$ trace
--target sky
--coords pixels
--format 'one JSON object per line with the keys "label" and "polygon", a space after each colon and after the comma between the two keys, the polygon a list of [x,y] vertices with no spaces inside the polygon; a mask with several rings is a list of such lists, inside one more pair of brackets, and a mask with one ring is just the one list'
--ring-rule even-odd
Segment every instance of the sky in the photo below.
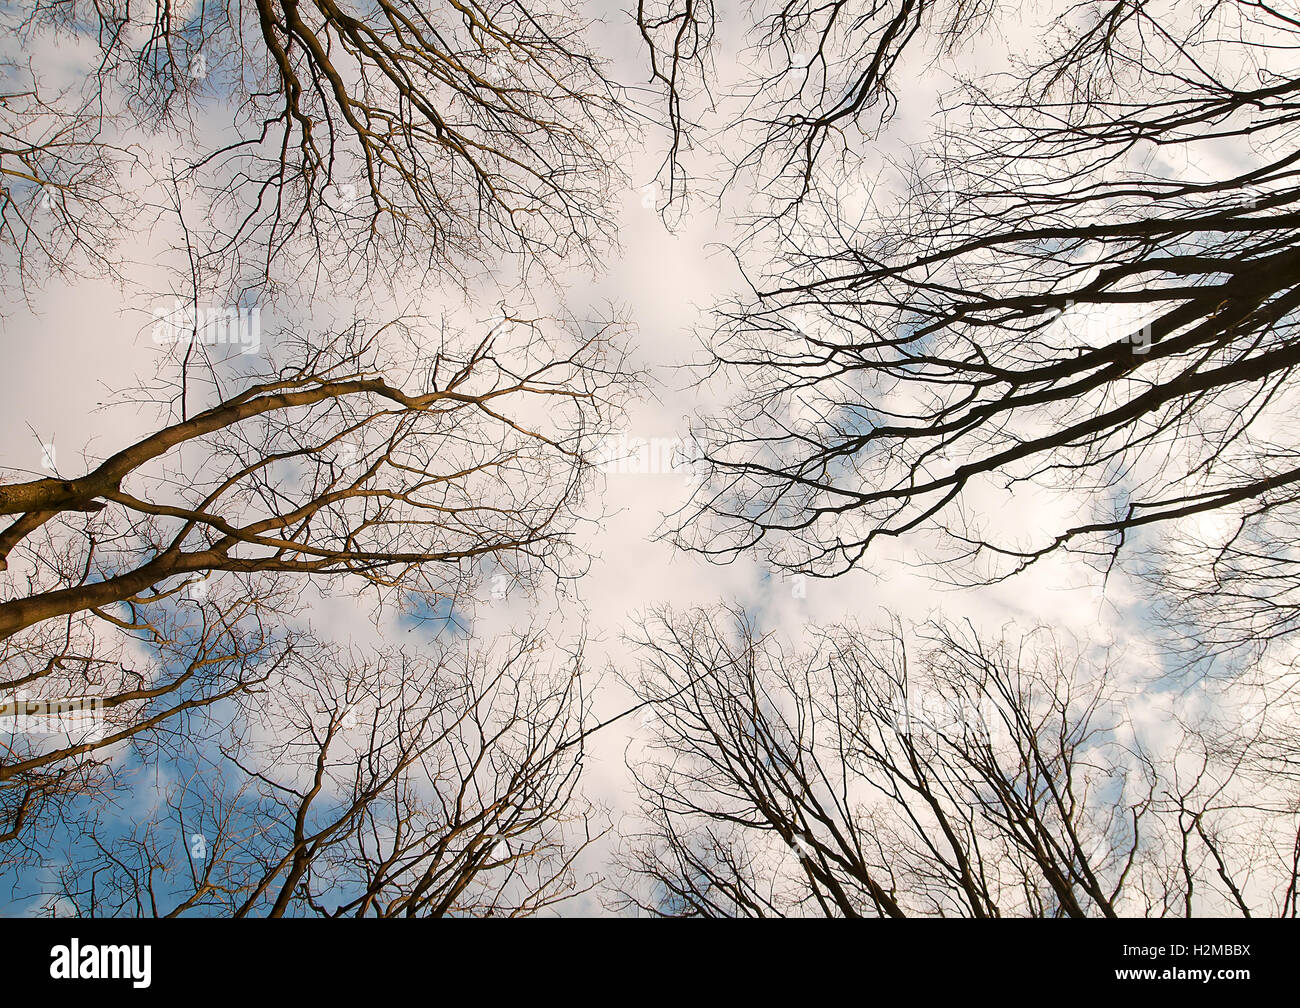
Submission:
{"label": "sky", "polygon": [[[591,506],[605,515],[598,524],[580,529],[580,543],[594,561],[569,598],[488,597],[469,620],[472,635],[486,640],[507,627],[544,622],[561,638],[585,628],[592,671],[632,670],[636,656],[624,639],[640,614],[661,604],[683,609],[722,602],[744,604],[762,626],[806,643],[810,628],[850,618],[871,622],[885,609],[915,622],[938,615],[995,632],[1005,626],[1049,626],[1087,646],[1120,650],[1136,679],[1155,660],[1140,632],[1141,596],[1120,577],[1103,586],[1093,571],[1052,557],[1010,582],[981,589],[948,589],[891,555],[832,581],[791,581],[747,557],[721,567],[678,549],[664,536],[665,518],[685,501],[691,488],[689,471],[604,472]],[[660,135],[650,128],[622,166],[630,184],[619,196],[618,247],[602,258],[595,273],[565,275],[562,290],[539,295],[579,317],[615,303],[633,323],[633,362],[648,372],[646,394],[628,408],[624,437],[669,443],[685,436],[689,419],[744,391],[724,386],[696,387],[687,365],[698,358],[710,307],[742,288],[744,282],[726,246],[735,234],[728,207],[697,197],[691,214],[670,231],[655,209]],[[0,371],[0,467],[10,473],[40,474],[45,444],[54,446],[60,472],[83,469],[82,454],[101,459],[149,429],[154,416],[122,400],[123,391],[153,375],[161,350],[149,339],[148,320],[157,302],[105,280],[53,278],[27,302],[11,301],[2,320],[6,364]],[[635,807],[626,762],[643,740],[640,716],[622,719],[591,737],[584,792],[617,822]],[[935,96],[948,80],[921,60],[906,70],[898,112],[879,141],[880,164],[927,136],[935,121]],[[370,292],[377,309],[413,298],[431,315],[443,310],[486,321],[497,308],[488,282],[466,299],[456,288]],[[168,232],[129,229],[122,250],[137,288],[164,288]],[[595,5],[608,23],[598,29],[599,47],[613,59],[613,77],[636,83],[645,81],[633,27],[608,5]],[[377,632],[368,607],[338,597],[316,601],[310,616],[341,640],[372,640]],[[973,43],[961,57],[982,67],[1031,46],[1044,27],[1027,18]],[[987,502],[991,511],[1023,527],[1042,523],[1078,502],[1019,497],[1010,513],[997,498]],[[605,674],[594,706],[598,719],[612,718],[632,702],[613,674]],[[303,310],[311,320],[346,315],[349,305],[325,288]],[[740,71],[733,29],[723,48],[721,73]],[[585,869],[600,874],[609,852],[598,847],[585,858]],[[566,912],[597,912],[596,896],[588,896]],[[401,632],[387,616],[379,636]],[[1152,710],[1148,729],[1158,733],[1161,718]]]}

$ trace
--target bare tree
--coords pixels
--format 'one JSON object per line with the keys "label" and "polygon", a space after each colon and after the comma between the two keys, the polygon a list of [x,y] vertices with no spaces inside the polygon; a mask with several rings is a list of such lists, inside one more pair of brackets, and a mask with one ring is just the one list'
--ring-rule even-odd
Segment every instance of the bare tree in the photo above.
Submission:
{"label": "bare tree", "polygon": [[637,642],[645,658],[634,689],[653,712],[646,749],[628,754],[641,798],[644,825],[625,844],[625,902],[653,914],[677,916],[1121,916],[1295,912],[1295,775],[1264,782],[1241,771],[1243,762],[1262,770],[1257,757],[1222,752],[1196,726],[1167,750],[1155,751],[1136,730],[1117,672],[1062,649],[1044,632],[988,644],[972,630],[933,624],[912,635],[895,622],[879,633],[848,625],[826,629],[809,651],[790,652],[772,637],[760,634],[740,610],[652,615]]}
{"label": "bare tree", "polygon": [[3,672],[4,703],[0,705],[0,872],[32,872],[46,860],[49,838],[77,803],[113,804],[115,791],[131,787],[130,775],[122,767],[133,760],[155,764],[180,750],[184,739],[198,739],[253,698],[281,668],[319,649],[302,630],[286,627],[292,599],[284,587],[265,582],[246,592],[213,592],[212,597],[176,608],[128,606],[125,617],[105,614],[101,629],[84,620],[69,619],[46,625],[6,651]]}
{"label": "bare tree", "polygon": [[[264,282],[287,267],[336,283],[344,267],[366,278],[377,263],[424,267],[443,275],[514,253],[543,264],[586,255],[612,234],[610,206],[623,113],[583,35],[590,27],[560,10],[520,2],[423,4],[400,0],[361,5],[280,0],[128,3],[42,0],[20,15],[12,36],[26,46],[70,39],[89,54],[84,68],[41,106],[42,117],[12,104],[38,88],[37,71],[21,65],[22,88],[6,101],[6,182],[24,181],[5,191],[6,245],[21,252],[41,240],[30,211],[45,186],[61,190],[63,224],[89,232],[92,259],[103,258],[105,230],[136,218],[100,213],[99,192],[148,191],[149,177],[187,192],[190,223],[212,271],[245,283]],[[144,170],[126,175],[122,146],[144,156]],[[40,163],[28,150],[50,155]]]}
{"label": "bare tree", "polygon": [[[44,620],[127,601],[167,579],[210,571],[357,575],[381,590],[400,586],[434,593],[459,561],[495,554],[546,560],[560,544],[563,523],[582,485],[588,452],[621,384],[612,324],[576,332],[566,348],[552,343],[539,320],[519,320],[525,338],[508,347],[498,331],[457,352],[446,337],[440,348],[427,349],[428,329],[403,335],[404,362],[385,357],[389,326],[372,333],[359,324],[318,344],[303,338],[293,354],[299,361],[115,453],[74,478],[48,477],[0,485],[0,513],[12,518],[0,539],[8,566],[16,549],[27,543],[26,565],[34,574],[26,590],[0,603],[0,640]],[[50,525],[72,519],[81,549],[55,570]],[[408,390],[389,383],[386,374],[405,367],[418,387]]]}
{"label": "bare tree", "polygon": [[[697,437],[713,473],[681,520],[682,543],[724,560],[761,545],[780,565],[829,576],[863,563],[876,545],[904,536],[941,577],[963,583],[1005,577],[1054,552],[1072,550],[1104,568],[1125,545],[1168,546],[1157,534],[1190,531],[1190,542],[1221,520],[1238,531],[1191,555],[1210,564],[1226,595],[1244,589],[1236,575],[1263,564],[1279,587],[1293,577],[1292,507],[1298,475],[1292,445],[1296,309],[1300,306],[1294,94],[1300,85],[1283,56],[1300,27],[1286,11],[1259,3],[1216,2],[1199,18],[1185,7],[1121,2],[1088,7],[1015,82],[974,81],[933,141],[904,171],[902,196],[859,213],[832,191],[806,201],[771,273],[753,278],[755,294],[721,307],[709,363],[742,382],[748,394],[726,415],[701,421]],[[1043,499],[1064,500],[1065,517],[1041,532],[1014,516]],[[1187,552],[1172,545],[1158,556],[1162,583],[1172,584]]]}
{"label": "bare tree", "polygon": [[108,251],[119,222],[138,211],[138,199],[121,181],[121,174],[139,161],[137,151],[117,147],[105,137],[96,110],[69,93],[48,98],[32,68],[0,61],[6,82],[0,97],[0,247],[5,250],[4,262],[25,292],[33,279],[76,270],[115,275],[115,264]]}
{"label": "bare tree", "polygon": [[520,319],[470,342],[444,330],[433,345],[430,328],[399,322],[374,330],[359,324],[320,342],[280,334],[282,368],[250,379],[239,393],[221,393],[230,376],[213,369],[206,384],[191,378],[189,395],[204,398],[187,415],[183,398],[157,404],[173,421],[103,459],[88,459],[84,474],[0,483],[5,584],[0,599],[0,728],[12,728],[3,715],[37,718],[42,705],[85,704],[109,723],[92,736],[51,740],[40,733],[8,742],[0,762],[4,817],[0,834],[23,849],[40,802],[91,787],[81,779],[128,740],[186,732],[185,717],[212,704],[240,703],[274,664],[298,658],[303,593],[308,585],[393,606],[424,620],[445,620],[470,600],[485,574],[536,587],[547,576],[561,583],[582,571],[583,555],[569,544],[591,476],[591,457],[626,388],[615,326]]}
{"label": "bare tree", "polygon": [[[548,640],[530,632],[489,653],[468,642],[446,641],[431,654],[301,652],[263,686],[263,702],[209,731],[188,732],[168,764],[168,781],[138,815],[95,804],[84,829],[67,836],[57,883],[46,889],[45,909],[57,915],[102,916],[413,916],[533,914],[582,892],[572,862],[592,839],[590,812],[575,792],[582,758],[581,652],[566,658],[567,668],[547,667]],[[140,777],[151,769],[141,763],[133,768]]]}
{"label": "bare tree", "polygon": [[[743,204],[763,222],[797,216],[803,201],[851,171],[897,107],[893,77],[906,52],[913,50],[932,59],[947,53],[987,22],[994,6],[987,0],[895,0],[763,3],[733,7],[708,0],[641,0],[636,19],[648,54],[651,82],[662,102],[659,118],[668,129],[668,146],[661,171],[667,190],[664,209],[683,201],[693,180],[687,154],[698,146],[725,165],[724,189],[741,189]],[[733,32],[743,13],[748,22],[739,80],[718,78],[718,39]]]}

